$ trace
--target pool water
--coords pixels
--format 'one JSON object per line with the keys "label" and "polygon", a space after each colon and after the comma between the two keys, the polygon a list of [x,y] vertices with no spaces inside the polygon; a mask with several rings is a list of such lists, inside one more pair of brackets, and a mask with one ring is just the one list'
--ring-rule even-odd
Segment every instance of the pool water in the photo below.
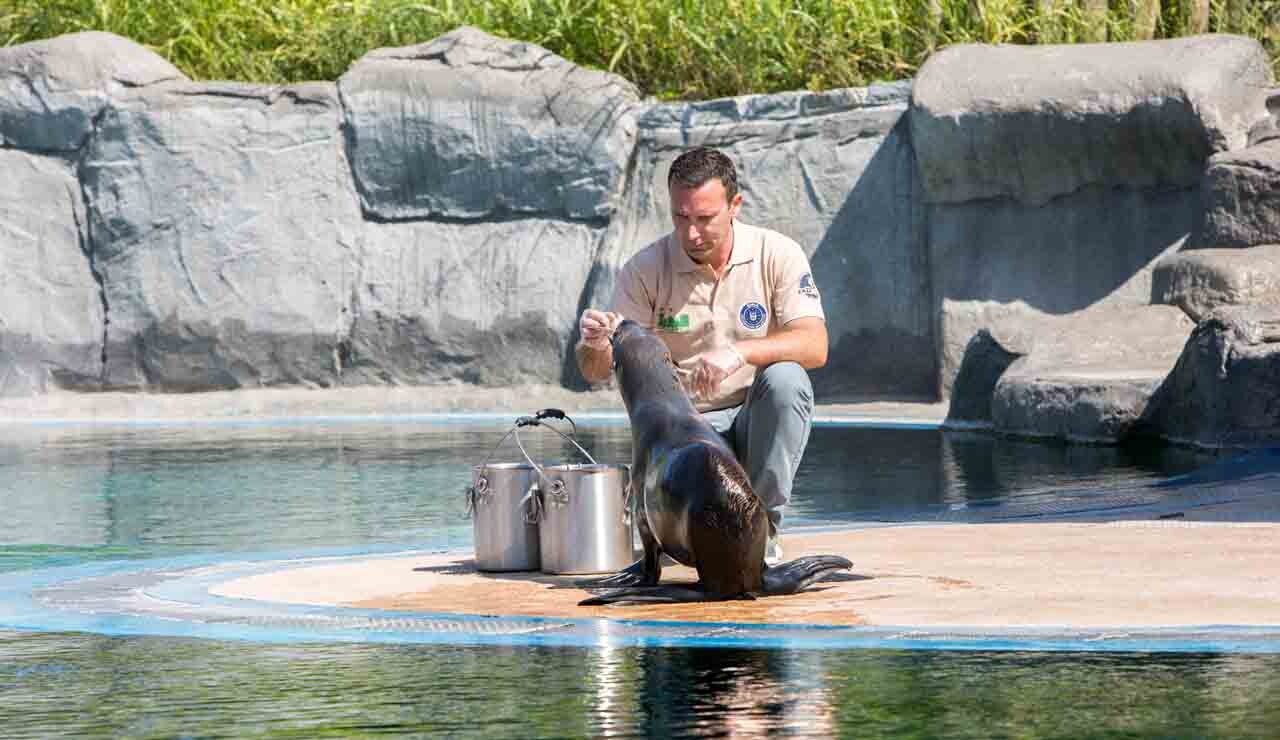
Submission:
{"label": "pool water", "polygon": [[[435,645],[287,644],[0,630],[0,737],[286,737],[410,735],[519,737],[837,735],[897,734],[944,737],[1053,736],[1271,736],[1280,723],[1280,656],[670,648],[575,648]],[[456,549],[472,542],[462,490],[506,428],[494,424],[342,423],[161,426],[11,426],[0,445],[0,572],[105,561],[266,552],[319,553],[340,549]],[[947,518],[997,502],[1139,486],[1215,462],[1211,454],[1169,447],[1127,448],[1043,444],[929,430],[828,427],[815,428],[797,483],[786,526]],[[629,462],[631,441],[623,424],[595,424],[581,429],[582,444],[602,462]],[[522,436],[535,458],[573,460],[573,451],[550,433],[532,430]],[[519,453],[510,443],[496,451],[494,461],[516,461]]]}

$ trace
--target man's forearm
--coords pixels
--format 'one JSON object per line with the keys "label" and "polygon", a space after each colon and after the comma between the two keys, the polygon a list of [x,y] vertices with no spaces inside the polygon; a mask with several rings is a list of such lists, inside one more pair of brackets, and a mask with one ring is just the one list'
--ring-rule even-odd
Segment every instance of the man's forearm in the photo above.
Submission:
{"label": "man's forearm", "polygon": [[612,372],[612,345],[606,345],[601,350],[579,342],[575,348],[575,356],[580,372],[589,383],[596,384],[602,383],[609,379]]}
{"label": "man's forearm", "polygon": [[779,331],[763,338],[742,340],[734,345],[747,363],[761,368],[782,361],[796,362],[806,369],[816,369],[826,364],[828,349],[828,339],[825,324],[821,319],[807,318],[796,320]]}

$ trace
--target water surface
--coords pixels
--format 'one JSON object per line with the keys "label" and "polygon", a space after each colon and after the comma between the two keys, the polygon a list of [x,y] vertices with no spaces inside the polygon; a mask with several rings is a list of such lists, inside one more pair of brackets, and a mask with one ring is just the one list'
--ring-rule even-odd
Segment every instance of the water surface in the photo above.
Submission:
{"label": "water surface", "polygon": [[[1071,654],[863,650],[821,651],[667,648],[581,648],[327,644],[270,645],[208,640],[0,631],[0,737],[370,737],[384,735],[507,737],[828,736],[1011,737],[1268,737],[1280,724],[1280,655]],[[472,540],[462,495],[471,473],[506,430],[489,424],[334,423],[129,427],[11,427],[0,446],[0,570],[10,571],[95,561],[262,552],[316,552],[342,548],[466,548]],[[1123,448],[1040,444],[926,430],[827,428],[815,429],[787,521],[790,526],[942,517],[978,504],[1066,489],[1089,491],[1138,486],[1212,463],[1213,455],[1172,448]],[[628,462],[631,444],[624,425],[597,425],[582,429],[583,444],[603,462]],[[526,436],[531,454],[543,461],[568,461],[575,454],[553,435],[535,430]],[[493,459],[514,462],[519,453],[508,443]]]}

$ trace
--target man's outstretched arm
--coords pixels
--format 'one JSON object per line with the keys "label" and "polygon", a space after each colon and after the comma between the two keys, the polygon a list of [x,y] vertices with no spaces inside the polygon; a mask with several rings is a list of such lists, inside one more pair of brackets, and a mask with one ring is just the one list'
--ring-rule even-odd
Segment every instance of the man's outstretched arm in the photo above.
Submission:
{"label": "man's outstretched arm", "polygon": [[621,318],[618,314],[605,312],[593,309],[586,309],[580,317],[579,326],[580,339],[575,348],[575,356],[580,372],[589,383],[596,384],[605,382],[612,373],[612,349],[610,338]]}

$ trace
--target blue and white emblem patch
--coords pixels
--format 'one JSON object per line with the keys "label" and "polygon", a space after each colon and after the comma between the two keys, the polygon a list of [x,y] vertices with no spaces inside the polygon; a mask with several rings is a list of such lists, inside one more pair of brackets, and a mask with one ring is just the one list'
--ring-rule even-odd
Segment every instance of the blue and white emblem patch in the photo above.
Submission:
{"label": "blue and white emblem patch", "polygon": [[805,273],[801,278],[799,284],[798,292],[802,295],[812,298],[819,298],[819,294],[816,285],[813,280],[811,273]]}
{"label": "blue and white emblem patch", "polygon": [[752,330],[758,329],[764,326],[767,316],[767,312],[763,305],[757,302],[750,302],[743,305],[740,310],[739,316],[741,324],[746,328]]}

